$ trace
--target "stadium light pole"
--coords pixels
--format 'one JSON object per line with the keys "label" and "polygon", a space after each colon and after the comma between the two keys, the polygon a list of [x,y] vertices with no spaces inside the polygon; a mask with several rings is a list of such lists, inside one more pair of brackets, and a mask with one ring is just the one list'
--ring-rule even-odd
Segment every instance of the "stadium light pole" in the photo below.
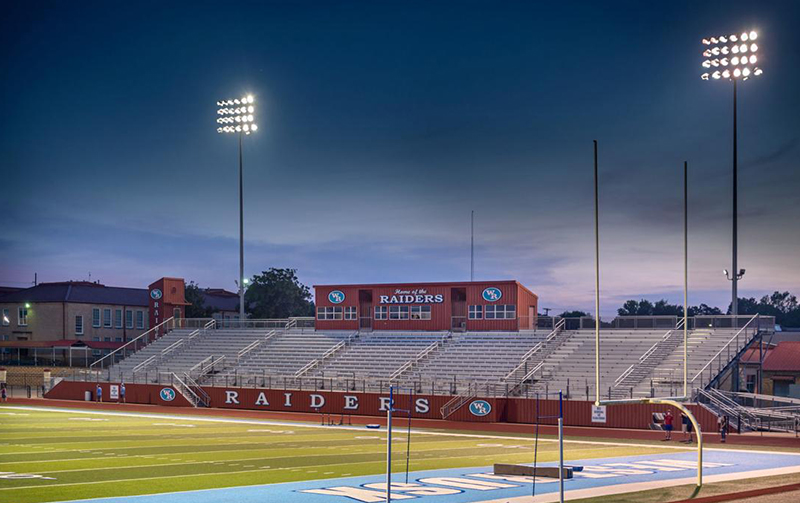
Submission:
{"label": "stadium light pole", "polygon": [[738,167],[737,104],[737,85],[739,80],[744,81],[762,74],[762,69],[755,65],[758,61],[757,51],[759,46],[755,42],[759,36],[755,30],[726,36],[711,37],[702,39],[704,48],[702,65],[707,71],[700,76],[702,80],[712,80],[726,79],[732,81],[733,85],[733,189],[732,250],[732,270],[730,275],[725,271],[726,278],[732,282],[731,316],[738,316],[738,282],[744,275],[744,269],[738,270]]}
{"label": "stadium light pole", "polygon": [[244,276],[244,243],[243,220],[243,172],[242,141],[243,135],[249,135],[259,129],[255,123],[255,101],[253,96],[249,94],[239,98],[217,101],[218,111],[217,126],[217,132],[221,134],[225,133],[229,134],[233,133],[238,134],[239,176],[239,249],[240,256],[238,284],[239,300],[239,317],[240,325],[244,323],[245,316],[244,293],[247,280]]}
{"label": "stadium light pole", "polygon": [[595,405],[600,406],[600,370],[599,366],[600,358],[600,312],[599,308],[600,296],[599,259],[599,217],[598,174],[598,142],[594,139],[594,206],[595,228],[595,328],[595,370],[596,398]]}

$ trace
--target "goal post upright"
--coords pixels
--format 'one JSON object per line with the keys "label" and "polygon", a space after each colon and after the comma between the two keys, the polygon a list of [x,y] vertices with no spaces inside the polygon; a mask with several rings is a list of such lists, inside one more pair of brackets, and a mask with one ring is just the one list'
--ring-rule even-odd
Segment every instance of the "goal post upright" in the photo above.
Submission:
{"label": "goal post upright", "polygon": [[[600,406],[626,404],[643,404],[670,405],[680,410],[689,420],[697,433],[698,442],[697,459],[697,491],[702,487],[703,467],[703,440],[702,431],[697,420],[689,409],[684,403],[689,400],[688,383],[688,162],[684,160],[683,213],[684,243],[684,311],[683,336],[683,377],[683,396],[666,399],[652,397],[638,399],[600,400],[600,375],[599,368],[600,356],[599,277],[599,229],[597,140],[594,140],[594,186],[595,230],[595,374],[595,405]],[[559,438],[562,434],[561,427],[562,419],[559,419]]]}

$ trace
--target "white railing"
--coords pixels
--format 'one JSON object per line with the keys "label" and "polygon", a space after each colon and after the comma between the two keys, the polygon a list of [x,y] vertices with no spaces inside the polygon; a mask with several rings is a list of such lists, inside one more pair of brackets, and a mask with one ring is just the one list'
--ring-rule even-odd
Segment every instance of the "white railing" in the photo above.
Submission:
{"label": "white railing", "polygon": [[470,384],[469,389],[467,393],[456,396],[442,406],[440,412],[443,419],[447,418],[477,395],[479,386]]}
{"label": "white railing", "polygon": [[409,369],[431,353],[435,350],[440,346],[440,342],[436,341],[427,347],[422,351],[413,359],[408,361],[399,368],[393,373],[389,377],[389,382],[393,381],[403,373]]}
{"label": "white railing", "polygon": [[203,330],[206,331],[207,331],[216,327],[216,320],[213,319],[204,325]]}
{"label": "white railing", "polygon": [[[696,374],[691,380],[692,383],[705,372],[706,369],[709,368],[709,382],[712,378],[710,368],[716,359],[718,365],[718,369],[722,368],[721,356],[726,351],[728,356],[726,364],[731,360],[730,351],[730,345],[735,341],[738,343],[740,336],[748,330],[751,324],[755,321],[756,323],[753,335],[754,335],[759,331],[758,314],[756,314],[740,329],[737,332]],[[752,336],[751,337],[745,338],[743,346],[746,346],[749,342]]]}
{"label": "white railing", "polygon": [[300,369],[295,374],[295,378],[300,377],[319,365],[328,358],[350,343],[359,333],[357,332],[352,334],[345,339],[336,344],[328,350],[319,358],[313,360]]}
{"label": "white railing", "polygon": [[190,374],[198,369],[202,368],[206,363],[211,363],[214,359],[214,355],[211,355],[197,363],[188,370]]}
{"label": "white railing", "polygon": [[181,339],[176,341],[169,346],[162,350],[160,354],[160,361],[162,361],[183,345],[185,339]]}
{"label": "white railing", "polygon": [[145,344],[142,348],[151,342],[148,339],[150,334],[154,335],[155,339],[158,339],[160,331],[164,332],[160,335],[166,334],[167,327],[173,325],[174,318],[172,316],[163,322],[155,326],[106,355],[94,362],[89,366],[90,370],[99,364],[102,368],[102,362],[111,357],[111,364],[109,367],[114,364],[114,358],[115,354],[121,351],[125,354],[125,350],[131,345],[134,345],[134,351],[140,350],[136,347],[138,341],[144,338]]}
{"label": "white railing", "polygon": [[[245,356],[251,352],[261,344],[263,340],[255,340],[250,344],[242,349],[237,353],[237,363]],[[265,340],[272,336],[268,335],[265,339]],[[274,335],[274,332],[271,334]]]}
{"label": "white railing", "polygon": [[[553,329],[544,340],[541,341],[537,344],[523,356],[517,366],[504,377],[504,381],[512,379],[518,371],[526,370],[527,361],[542,349],[550,341],[557,337],[558,333],[562,331],[565,325],[565,319],[563,318],[555,324]],[[524,376],[522,380],[526,379]]]}
{"label": "white railing", "polygon": [[[187,399],[193,407],[197,407],[201,402],[204,406],[208,406],[210,399],[207,393],[187,374],[183,374],[186,381],[185,383],[177,374],[173,373],[171,375],[174,388]],[[191,383],[194,388],[190,387],[187,383]]]}
{"label": "white railing", "polygon": [[144,361],[135,366],[132,370],[132,373],[136,373],[141,370],[145,368],[151,364],[156,360],[157,356],[153,355],[148,358]]}
{"label": "white railing", "polygon": [[613,386],[616,387],[634,370],[635,364],[631,364],[614,382]]}

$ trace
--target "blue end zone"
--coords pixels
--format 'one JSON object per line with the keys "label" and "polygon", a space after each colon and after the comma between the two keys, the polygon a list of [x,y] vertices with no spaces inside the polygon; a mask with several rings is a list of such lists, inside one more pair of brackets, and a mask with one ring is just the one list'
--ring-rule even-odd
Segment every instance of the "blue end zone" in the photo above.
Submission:
{"label": "blue end zone", "polygon": [[[88,500],[84,502],[143,502],[196,503],[205,502],[282,503],[349,503],[385,501],[385,477],[381,475],[365,476],[182,492],[140,496]],[[393,475],[392,500],[398,502],[421,503],[472,502],[512,498],[531,494],[531,477],[492,476],[492,467],[479,467],[431,471],[413,472],[409,474],[409,483],[405,484],[405,473],[397,473]],[[615,485],[689,478],[696,475],[696,452],[674,453],[569,461],[570,465],[583,466],[583,470],[564,483],[566,491]],[[704,452],[704,475],[709,476],[794,466],[800,466],[800,455],[781,453],[761,453],[716,450]],[[536,495],[558,492],[558,480],[541,478],[536,483]]]}

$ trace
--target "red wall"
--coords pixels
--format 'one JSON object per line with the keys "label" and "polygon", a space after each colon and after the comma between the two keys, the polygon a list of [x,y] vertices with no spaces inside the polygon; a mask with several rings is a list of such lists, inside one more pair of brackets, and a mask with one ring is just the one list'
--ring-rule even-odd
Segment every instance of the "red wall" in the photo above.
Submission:
{"label": "red wall", "polygon": [[[522,322],[522,328],[527,328],[530,321],[527,317],[530,306],[537,307],[537,297],[515,281],[490,281],[488,282],[386,284],[357,286],[353,285],[327,286],[315,286],[315,302],[318,307],[357,307],[358,316],[362,315],[359,300],[359,290],[370,290],[373,298],[371,312],[373,330],[406,330],[445,331],[451,329],[452,305],[451,296],[453,288],[466,289],[466,305],[508,304],[517,306],[517,319],[507,320],[467,320],[467,329],[477,331],[501,330],[518,331],[518,323]],[[393,296],[397,290],[408,291],[422,291],[430,295],[442,294],[443,303],[421,303],[431,306],[431,320],[374,320],[374,306],[396,304],[380,304],[380,296]],[[316,320],[317,330],[356,330],[359,326],[359,320]],[[482,298],[482,291],[489,287],[495,287],[501,290],[503,297],[494,302],[488,302]],[[335,290],[343,291],[346,299],[340,304],[332,304],[328,298],[329,293]]]}
{"label": "red wall", "polygon": [[[381,410],[381,397],[388,398],[388,394],[327,392],[323,391],[264,390],[249,388],[219,388],[203,387],[211,399],[211,407],[256,410],[308,412],[370,416],[386,416],[385,410]],[[607,406],[607,423],[591,423],[591,401],[563,401],[565,426],[581,426],[638,429],[648,429],[652,421],[652,414],[670,409],[676,418],[676,428],[680,428],[680,411],[670,406],[643,404],[630,404]],[[468,405],[463,406],[447,419],[454,421],[477,422],[500,422],[530,424],[535,423],[537,402],[533,399],[503,398],[475,398],[488,402],[492,408],[490,414],[479,417],[472,414]],[[178,392],[174,401],[166,402],[160,398],[160,389],[170,386],[128,384],[127,388],[127,403],[154,404],[169,406],[191,406]],[[413,395],[412,417],[418,418],[441,419],[440,408],[452,398],[447,396]],[[62,381],[44,396],[53,399],[83,400],[85,390],[94,391],[95,383]],[[540,400],[538,404],[541,424],[557,424],[558,400]],[[703,431],[717,431],[716,417],[712,413],[697,405],[688,405],[699,422]],[[409,409],[409,394],[395,395],[395,409]],[[346,396],[357,397],[358,409],[346,409]],[[313,395],[324,397],[324,406],[313,407]],[[105,402],[109,401],[109,383],[101,383]],[[406,412],[398,412],[398,416],[404,417]],[[290,396],[287,407],[287,392]],[[264,397],[269,404],[263,404]]]}
{"label": "red wall", "polygon": [[[192,406],[179,392],[175,391],[175,399],[171,401],[165,401],[159,396],[162,388],[173,388],[169,385],[126,384],[126,402],[130,403],[159,405],[166,406]],[[76,400],[83,401],[86,390],[91,392],[94,401],[97,383],[91,382],[62,381],[45,394],[46,398],[55,399]],[[110,386],[118,383],[100,383],[103,402],[117,402],[110,399]]]}

